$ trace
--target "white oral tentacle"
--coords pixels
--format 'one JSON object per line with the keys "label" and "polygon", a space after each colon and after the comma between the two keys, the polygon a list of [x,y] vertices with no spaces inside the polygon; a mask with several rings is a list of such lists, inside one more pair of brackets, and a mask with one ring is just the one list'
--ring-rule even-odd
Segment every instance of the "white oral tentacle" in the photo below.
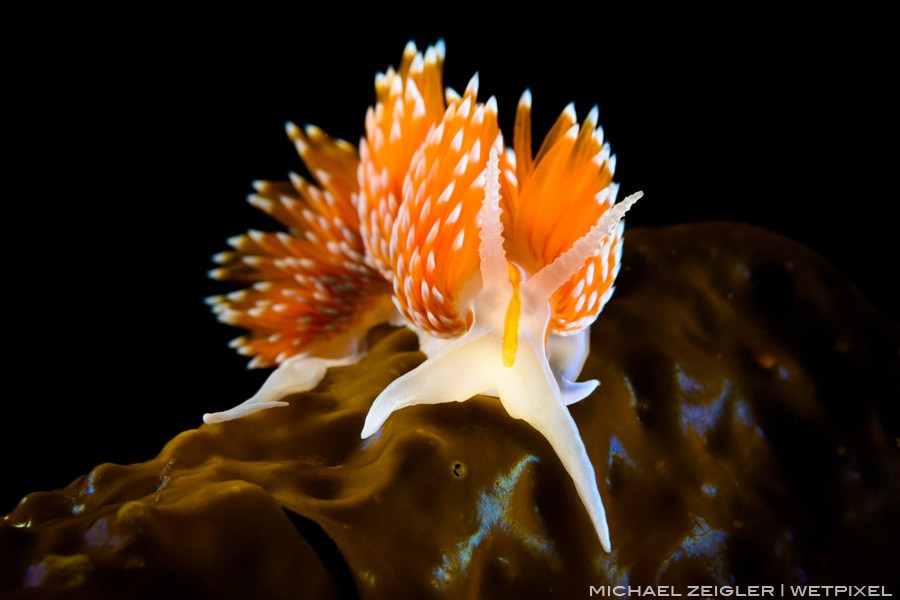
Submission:
{"label": "white oral tentacle", "polygon": [[[611,552],[610,534],[604,506],[600,495],[595,472],[583,441],[576,425],[567,408],[562,394],[543,351],[543,333],[549,320],[549,307],[544,315],[537,314],[545,311],[535,310],[520,327],[521,337],[514,367],[506,370],[511,372],[499,389],[501,403],[512,417],[525,420],[547,439],[563,466],[569,474],[594,526],[605,552]],[[523,298],[523,306],[532,299]],[[549,299],[543,299],[543,305],[547,307]]]}
{"label": "white oral tentacle", "polygon": [[395,380],[384,389],[374,402],[367,415],[360,437],[365,439],[377,432],[392,413],[406,407],[421,404],[437,404],[449,402],[462,402],[488,389],[492,385],[486,368],[472,367],[476,365],[487,365],[496,355],[495,345],[491,339],[491,332],[474,326],[465,334],[445,347],[418,367]]}

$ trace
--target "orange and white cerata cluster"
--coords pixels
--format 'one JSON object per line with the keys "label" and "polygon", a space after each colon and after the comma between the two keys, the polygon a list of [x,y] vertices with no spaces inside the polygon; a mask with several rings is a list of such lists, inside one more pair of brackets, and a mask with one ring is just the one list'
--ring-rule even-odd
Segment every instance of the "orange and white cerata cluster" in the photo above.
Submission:
{"label": "orange and white cerata cluster", "polygon": [[610,552],[609,531],[592,464],[567,406],[590,395],[598,381],[576,382],[589,350],[589,328],[611,296],[620,265],[624,215],[641,193],[616,203],[615,160],[597,122],[596,106],[579,125],[572,104],[563,110],[536,153],[532,154],[531,95],[527,90],[518,102],[512,148],[506,146],[498,126],[496,99],[479,100],[477,74],[460,94],[442,85],[443,42],[421,53],[411,41],[405,48],[399,68],[375,76],[376,103],[365,115],[365,135],[357,148],[314,127],[286,127],[313,180],[292,173],[289,182],[258,181],[249,201],[288,229],[277,233],[254,231],[227,240],[232,249],[216,255],[212,278],[247,283],[246,289],[208,299],[220,321],[249,330],[231,344],[250,358],[252,367],[278,366],[257,394],[232,410],[203,416],[207,423],[221,422],[285,403],[286,395],[315,388],[329,366],[353,363],[365,353],[366,332],[378,323],[404,324],[417,332],[426,362],[392,382],[373,402],[361,434],[364,439],[376,433],[394,411],[411,405],[463,401],[477,394],[496,395],[511,417],[524,419],[547,438],[575,483],[604,548]]}

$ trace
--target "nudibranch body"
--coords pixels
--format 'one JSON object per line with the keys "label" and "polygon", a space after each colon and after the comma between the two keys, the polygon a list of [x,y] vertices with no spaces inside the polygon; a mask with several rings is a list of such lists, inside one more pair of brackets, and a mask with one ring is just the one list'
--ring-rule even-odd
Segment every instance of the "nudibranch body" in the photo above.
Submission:
{"label": "nudibranch body", "polygon": [[252,366],[280,365],[256,396],[232,410],[203,417],[211,423],[282,404],[284,395],[314,387],[330,365],[355,361],[364,351],[362,340],[370,327],[382,321],[405,324],[416,331],[428,360],[390,384],[374,401],[361,432],[363,438],[373,435],[394,411],[411,405],[463,401],[479,393],[496,396],[512,417],[526,420],[546,437],[571,476],[605,549],[610,552],[609,531],[592,464],[567,406],[588,396],[599,382],[576,382],[589,347],[589,328],[611,296],[620,263],[624,215],[641,193],[616,204],[615,161],[598,125],[596,107],[579,126],[571,104],[562,113],[533,157],[531,142],[531,96],[526,90],[517,107],[513,148],[506,149],[497,122],[496,99],[479,102],[477,74],[461,95],[442,87],[443,43],[421,53],[408,44],[399,68],[376,77],[376,106],[368,111],[360,151],[313,128],[287,130],[319,186],[293,175],[290,184],[261,182],[250,202],[287,226],[291,233],[253,233],[230,240],[236,251],[221,254],[213,277],[255,282],[250,289],[210,299],[221,320],[251,329],[250,336],[236,339],[238,351],[254,356]]}

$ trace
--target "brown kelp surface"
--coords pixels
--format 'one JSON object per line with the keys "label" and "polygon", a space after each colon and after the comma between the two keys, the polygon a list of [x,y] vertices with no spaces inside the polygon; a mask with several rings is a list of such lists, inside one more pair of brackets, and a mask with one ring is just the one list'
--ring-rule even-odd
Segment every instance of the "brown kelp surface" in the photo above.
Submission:
{"label": "brown kelp surface", "polygon": [[[604,553],[572,484],[547,442],[524,422],[510,419],[495,398],[479,397],[470,402],[408,408],[394,414],[375,437],[363,442],[358,436],[371,401],[390,381],[423,361],[412,332],[382,327],[371,333],[371,353],[357,365],[332,369],[316,390],[290,397],[290,406],[179,434],[152,461],[126,466],[103,464],[62,490],[33,493],[0,522],[0,594],[18,598],[44,597],[373,598],[587,596],[588,586],[780,583],[897,584],[895,541],[900,533],[898,397],[900,393],[900,327],[873,308],[842,275],[820,258],[791,241],[746,225],[704,224],[653,230],[628,230],[616,294],[592,329],[592,350],[581,379],[600,378],[602,387],[571,409],[595,466],[611,528],[613,554]],[[210,399],[224,407],[234,399]]]}

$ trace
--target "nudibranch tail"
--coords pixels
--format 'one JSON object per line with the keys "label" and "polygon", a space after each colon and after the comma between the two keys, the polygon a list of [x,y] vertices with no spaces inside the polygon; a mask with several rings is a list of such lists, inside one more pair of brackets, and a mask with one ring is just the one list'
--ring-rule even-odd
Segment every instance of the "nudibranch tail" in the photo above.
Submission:
{"label": "nudibranch tail", "polygon": [[314,388],[323,378],[328,368],[336,366],[342,366],[356,362],[360,356],[354,355],[338,359],[327,359],[298,355],[287,359],[269,376],[264,384],[251,398],[229,410],[215,413],[207,413],[203,415],[204,422],[209,424],[223,422],[243,417],[270,408],[288,406],[288,403],[276,400],[289,394],[307,391]]}

